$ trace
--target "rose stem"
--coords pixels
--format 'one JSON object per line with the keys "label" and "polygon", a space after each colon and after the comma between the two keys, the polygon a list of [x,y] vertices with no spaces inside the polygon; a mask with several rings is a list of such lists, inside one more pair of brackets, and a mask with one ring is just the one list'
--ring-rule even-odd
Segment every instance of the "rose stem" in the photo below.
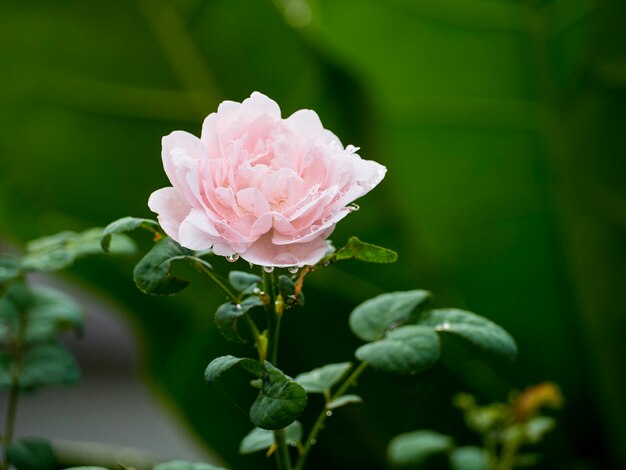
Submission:
{"label": "rose stem", "polygon": [[[328,416],[327,412],[329,411],[325,406],[319,415],[304,444],[304,447],[301,453],[294,470],[302,470],[305,464],[312,447],[316,440],[318,433],[323,429],[325,420]],[[367,367],[367,363],[363,361],[354,370],[341,386],[330,398],[327,403],[331,402],[342,396],[355,382],[356,380]]]}

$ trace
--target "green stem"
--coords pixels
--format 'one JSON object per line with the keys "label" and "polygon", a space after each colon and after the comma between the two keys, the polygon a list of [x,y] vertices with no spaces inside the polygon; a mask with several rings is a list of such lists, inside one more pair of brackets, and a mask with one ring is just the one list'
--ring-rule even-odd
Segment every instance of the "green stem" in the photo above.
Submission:
{"label": "green stem", "polygon": [[270,362],[276,366],[278,359],[278,346],[280,334],[280,329],[282,314],[276,313],[275,317],[274,326],[274,331],[272,335],[272,340],[270,358]]}
{"label": "green stem", "polygon": [[265,307],[267,318],[267,328],[270,335],[268,339],[269,341],[271,354],[270,355],[270,360],[273,365],[277,366],[277,342],[279,337],[280,317],[276,311],[274,287],[274,275],[263,270],[262,274],[263,280],[263,289],[269,300]]}
{"label": "green stem", "polygon": [[13,377],[12,383],[9,396],[5,432],[3,444],[4,449],[3,464],[2,466],[3,470],[9,470],[9,465],[7,448],[12,444],[17,408],[19,399],[19,382],[17,377]]}
{"label": "green stem", "polygon": [[[302,470],[305,464],[312,447],[316,442],[317,436],[324,426],[324,422],[329,415],[329,411],[325,406],[324,408],[318,417],[305,441],[304,446],[294,470]],[[327,403],[331,402],[342,396],[356,381],[357,379],[367,367],[367,362],[361,362],[358,366],[343,383],[339,389],[331,396]]]}
{"label": "green stem", "polygon": [[291,462],[289,456],[289,452],[286,441],[285,436],[285,429],[274,430],[274,439],[276,443],[277,447],[276,454],[276,458],[277,466],[279,470],[292,470]]}
{"label": "green stem", "polygon": [[519,444],[516,439],[511,442],[506,442],[502,451],[500,461],[497,467],[498,470],[513,470],[515,466],[515,460]]}
{"label": "green stem", "polygon": [[195,264],[198,269],[205,274],[217,285],[219,289],[223,291],[229,299],[238,304],[239,299],[227,286],[213,271],[203,264],[199,262],[195,263]]}
{"label": "green stem", "polygon": [[[270,345],[270,360],[276,367],[278,360],[278,344],[282,311],[278,312],[276,308],[276,296],[274,291],[275,285],[273,272],[267,272],[263,269],[263,283],[265,294],[268,296],[269,300],[265,307],[268,319],[268,330],[271,335],[269,339]],[[278,470],[292,470],[291,462],[285,436],[284,429],[274,430],[274,439],[277,447],[276,452],[276,459]]]}

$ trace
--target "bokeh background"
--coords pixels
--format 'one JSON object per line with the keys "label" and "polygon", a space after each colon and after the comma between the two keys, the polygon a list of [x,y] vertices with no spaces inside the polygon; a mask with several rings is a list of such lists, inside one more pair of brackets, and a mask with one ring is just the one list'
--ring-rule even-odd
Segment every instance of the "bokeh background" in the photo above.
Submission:
{"label": "bokeh background", "polygon": [[[459,444],[475,443],[477,438],[464,431],[461,414],[449,405],[454,391],[469,391],[484,400],[504,400],[508,390],[548,380],[559,384],[567,401],[556,428],[543,445],[543,468],[575,469],[626,468],[626,249],[626,118],[626,3],[621,0],[111,0],[104,2],[77,0],[3,0],[0,9],[0,238],[14,247],[46,234],[104,225],[124,215],[152,217],[145,203],[150,192],[167,184],[160,162],[160,137],[178,128],[199,134],[202,119],[223,99],[241,100],[257,89],[278,101],[285,116],[300,108],[312,108],[343,141],[361,147],[361,155],[387,165],[388,177],[332,235],[337,246],[352,235],[399,251],[399,263],[383,267],[344,263],[309,278],[306,309],[287,318],[284,369],[291,375],[331,361],[350,360],[357,342],[348,331],[347,316],[355,304],[384,291],[424,288],[434,291],[436,306],[458,306],[485,315],[507,328],[519,343],[520,357],[512,364],[452,352],[448,361],[415,380],[401,380],[372,372],[358,384],[367,404],[338,411],[316,447],[311,468],[384,468],[384,449],[391,435],[424,427],[455,435]],[[234,403],[203,383],[202,372],[211,358],[234,350],[217,333],[211,316],[223,297],[198,277],[185,294],[161,300],[139,294],[130,274],[137,259],[78,262],[65,279],[121,305],[137,334],[146,378],[160,397],[201,442],[235,468],[264,468],[265,457],[237,457],[237,445],[251,426],[243,412],[250,395],[243,379],[224,382],[222,392],[235,394]],[[88,329],[84,342],[100,332]]]}

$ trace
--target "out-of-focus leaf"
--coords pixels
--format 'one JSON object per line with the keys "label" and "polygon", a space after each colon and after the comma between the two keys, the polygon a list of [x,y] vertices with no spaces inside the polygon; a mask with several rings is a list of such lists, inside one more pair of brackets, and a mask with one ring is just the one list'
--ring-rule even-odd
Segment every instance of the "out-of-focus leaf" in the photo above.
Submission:
{"label": "out-of-focus leaf", "polygon": [[484,449],[473,446],[467,446],[463,447],[459,447],[452,450],[449,455],[450,465],[453,470],[487,470],[487,458]]}
{"label": "out-of-focus leaf", "polygon": [[[275,442],[273,431],[259,428],[255,428],[240,442],[239,451],[242,454],[249,454],[270,448]],[[301,423],[299,421],[295,421],[285,428],[285,437],[287,445],[296,445],[302,438],[302,434],[303,432]]]}
{"label": "out-of-focus leaf", "polygon": [[423,326],[407,325],[390,331],[383,339],[366,344],[357,349],[355,354],[358,359],[368,362],[371,366],[382,371],[403,374],[414,374],[434,365],[439,357],[440,348],[438,335],[431,329]]}
{"label": "out-of-focus leaf", "polygon": [[6,283],[15,279],[21,274],[20,263],[18,259],[14,258],[4,257],[0,257],[0,288]]}
{"label": "out-of-focus leaf", "polygon": [[[69,385],[77,382],[80,377],[80,370],[74,358],[64,345],[57,342],[37,343],[28,348],[19,368],[19,387],[24,390],[31,390],[47,386],[58,385]],[[0,350],[0,388],[11,388],[13,370],[17,366],[6,352]]]}
{"label": "out-of-focus leaf", "polygon": [[222,467],[218,467],[210,464],[204,463],[197,463],[180,460],[173,460],[175,461],[163,462],[158,464],[153,467],[153,470],[226,470]]}
{"label": "out-of-focus leaf", "polygon": [[351,362],[345,362],[343,363],[329,364],[298,375],[294,380],[298,383],[309,393],[329,393],[331,388],[349,371],[352,366]]}
{"label": "out-of-focus leaf", "polygon": [[6,450],[10,463],[18,470],[57,470],[59,465],[51,445],[47,440],[35,438],[26,438],[17,440],[10,445]]}
{"label": "out-of-focus leaf", "polygon": [[63,330],[72,329],[78,331],[82,331],[84,318],[83,311],[80,305],[71,297],[59,290],[46,287],[32,287],[32,303],[29,307],[27,320],[26,337],[27,342],[35,342],[53,339],[56,336]]}
{"label": "out-of-focus leaf", "polygon": [[419,290],[387,293],[365,301],[353,310],[349,318],[349,325],[355,335],[366,341],[374,341],[383,337],[386,331],[401,325],[409,320],[413,311],[419,306],[425,304],[431,296],[430,292]]}
{"label": "out-of-focus leaf", "polygon": [[331,401],[326,404],[326,409],[331,410],[345,406],[349,404],[356,403],[360,403],[363,401],[361,397],[357,395],[351,394],[347,394],[337,398]]}
{"label": "out-of-focus leaf", "polygon": [[513,359],[517,353],[517,347],[513,338],[505,330],[488,319],[470,312],[457,309],[437,309],[424,312],[419,319],[418,324],[431,327],[439,333],[447,333],[459,336],[471,343],[490,352],[503,355]]}
{"label": "out-of-focus leaf", "polygon": [[[99,241],[104,230],[100,228],[93,228],[80,233],[66,231],[29,242],[26,247],[27,252],[21,261],[22,268],[28,271],[54,271],[68,267],[77,259],[85,256],[104,253]],[[131,254],[135,252],[135,246],[131,239],[123,235],[116,235],[110,243],[108,251],[112,254],[119,255]]]}
{"label": "out-of-focus leaf", "polygon": [[453,446],[453,441],[451,437],[431,431],[416,431],[395,436],[389,444],[387,455],[389,460],[392,465],[400,467],[419,467],[425,464],[431,456],[451,450]]}
{"label": "out-of-focus leaf", "polygon": [[161,228],[155,220],[131,217],[124,217],[111,223],[105,227],[101,235],[100,243],[103,250],[108,252],[111,244],[112,235],[116,233],[123,233],[135,230],[139,228],[142,228],[156,234],[162,234]]}

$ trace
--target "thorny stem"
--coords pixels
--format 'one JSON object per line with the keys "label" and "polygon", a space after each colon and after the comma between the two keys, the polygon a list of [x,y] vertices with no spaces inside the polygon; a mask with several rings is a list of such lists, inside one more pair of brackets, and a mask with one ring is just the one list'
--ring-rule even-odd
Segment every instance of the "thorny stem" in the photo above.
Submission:
{"label": "thorny stem", "polygon": [[[305,441],[304,446],[294,470],[302,470],[305,464],[312,447],[316,441],[317,436],[324,426],[324,422],[329,415],[329,411],[325,406],[318,417]],[[364,361],[359,364],[341,386],[330,398],[327,403],[331,402],[342,396],[356,381],[361,374],[367,367],[368,364]]]}

